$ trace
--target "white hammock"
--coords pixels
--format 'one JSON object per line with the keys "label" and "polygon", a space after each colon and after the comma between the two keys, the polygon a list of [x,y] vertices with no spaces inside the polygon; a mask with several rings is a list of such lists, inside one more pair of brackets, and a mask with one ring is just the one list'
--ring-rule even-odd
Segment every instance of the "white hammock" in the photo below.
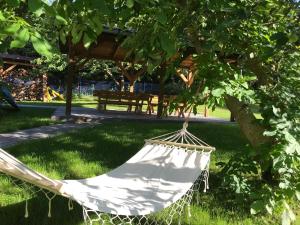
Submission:
{"label": "white hammock", "polygon": [[176,202],[187,194],[196,181],[204,171],[207,173],[204,179],[206,189],[207,186],[208,170],[210,159],[210,152],[215,149],[189,133],[184,126],[182,130],[178,131],[152,139],[146,140],[146,143],[141,150],[124,164],[106,174],[91,178],[79,180],[55,180],[48,178],[37,172],[32,170],[8,153],[0,149],[0,172],[4,173],[54,193],[71,199],[77,202],[85,208],[85,219],[90,218],[86,211],[92,211],[128,217],[135,216],[143,216],[158,212]]}

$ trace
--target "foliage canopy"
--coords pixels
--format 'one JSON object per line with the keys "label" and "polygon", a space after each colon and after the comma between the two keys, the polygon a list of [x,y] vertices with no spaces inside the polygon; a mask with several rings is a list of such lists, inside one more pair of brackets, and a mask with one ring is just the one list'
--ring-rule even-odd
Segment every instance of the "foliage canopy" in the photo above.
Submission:
{"label": "foliage canopy", "polygon": [[[29,40],[37,52],[50,57],[57,47],[59,41],[66,44],[68,39],[73,44],[83,41],[85,47],[89,48],[103,30],[103,25],[131,30],[132,34],[125,40],[124,45],[140,60],[147,62],[148,72],[152,72],[165,66],[167,73],[172,74],[182,58],[192,53],[195,64],[196,81],[193,87],[184,96],[191,103],[204,102],[212,107],[225,103],[235,117],[243,132],[253,147],[252,151],[247,151],[233,158],[230,162],[223,164],[224,185],[252,201],[251,213],[255,214],[265,211],[272,214],[275,208],[282,209],[282,224],[288,224],[295,219],[290,203],[296,198],[300,199],[300,37],[300,9],[298,1],[286,0],[251,1],[252,0],[226,1],[215,0],[205,1],[188,0],[156,1],[121,0],[107,1],[79,0],[75,1],[61,0],[48,4],[40,0],[28,0],[28,4],[20,0],[2,1],[3,8],[0,12],[0,44],[1,52],[8,48],[22,48]],[[55,37],[48,41],[23,17],[17,16],[20,9],[29,10],[32,14],[53,20]],[[257,106],[263,118],[259,121],[255,118],[251,109],[252,104]],[[250,182],[253,176],[262,178],[259,185]],[[201,84],[201,94],[195,95],[195,91]]]}

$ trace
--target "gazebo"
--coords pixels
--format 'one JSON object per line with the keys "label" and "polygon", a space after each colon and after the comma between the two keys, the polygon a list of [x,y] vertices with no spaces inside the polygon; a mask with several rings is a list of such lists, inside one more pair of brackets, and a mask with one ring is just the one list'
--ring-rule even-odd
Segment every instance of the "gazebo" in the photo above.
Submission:
{"label": "gazebo", "polygon": [[[136,62],[131,55],[129,55],[130,50],[123,47],[122,44],[128,35],[132,34],[132,31],[125,31],[118,29],[109,29],[105,27],[103,31],[99,36],[96,42],[92,44],[89,48],[85,48],[82,40],[76,44],[72,44],[70,37],[65,44],[60,43],[60,48],[63,53],[68,54],[69,58],[68,69],[69,67],[67,82],[66,105],[66,115],[67,117],[71,115],[72,87],[73,79],[79,68],[80,68],[90,59],[95,59],[110,60],[115,61],[117,65],[120,69],[125,77],[129,80],[130,84],[130,91],[133,92],[134,83],[142,74],[146,72],[146,67],[142,61]],[[182,61],[181,66],[183,68],[187,68],[189,71],[188,75],[185,75],[180,69],[176,70],[178,75],[189,88],[192,84],[194,79],[194,65],[192,55],[188,53],[188,56]],[[133,73],[126,70],[123,66],[121,62],[129,62],[141,64],[143,65],[141,69]],[[207,114],[205,112],[205,117]],[[173,56],[176,58],[177,56]]]}

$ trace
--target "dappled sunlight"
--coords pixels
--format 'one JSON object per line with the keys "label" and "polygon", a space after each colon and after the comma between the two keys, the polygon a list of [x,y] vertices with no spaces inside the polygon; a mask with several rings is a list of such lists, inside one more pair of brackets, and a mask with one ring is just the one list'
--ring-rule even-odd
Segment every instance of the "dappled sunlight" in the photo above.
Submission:
{"label": "dappled sunlight", "polygon": [[47,109],[27,108],[22,108],[18,111],[6,110],[2,110],[0,109],[4,113],[0,114],[0,133],[5,133],[29,128],[36,127],[53,124],[58,122],[51,121],[51,119],[50,118],[54,111],[54,109]]}
{"label": "dappled sunlight", "polygon": [[[148,121],[144,122],[136,121],[130,121],[126,122],[118,121],[106,122],[94,127],[85,128],[55,137],[32,141],[9,148],[8,151],[26,164],[38,171],[52,178],[59,179],[79,179],[93,177],[107,172],[121,165],[134,155],[144,144],[144,140],[153,137],[182,128],[182,123],[172,122],[158,122]],[[210,182],[210,191],[206,194],[200,194],[203,201],[203,208],[208,204],[218,206],[219,209],[213,212],[209,211],[209,217],[214,218],[214,214],[225,213],[227,205],[223,204],[223,200],[217,198],[218,188],[220,184],[220,179],[217,172],[220,170],[215,166],[216,162],[229,159],[232,155],[238,151],[243,151],[247,143],[241,135],[237,126],[230,124],[198,123],[190,123],[189,128],[190,132],[199,137],[218,149],[212,155]],[[12,206],[23,199],[20,194],[15,194],[11,195],[6,193],[0,196],[5,196],[6,201]],[[62,203],[58,207],[66,207],[67,201],[62,199]],[[82,221],[81,211],[74,217]],[[46,201],[43,197],[37,201],[42,202]],[[183,220],[184,224],[188,224],[187,220]],[[70,221],[73,219],[67,215]],[[72,223],[73,224],[80,224],[80,222]],[[54,217],[58,216],[53,212]],[[11,185],[7,184],[7,186],[14,187]],[[239,210],[233,209],[234,212]]]}

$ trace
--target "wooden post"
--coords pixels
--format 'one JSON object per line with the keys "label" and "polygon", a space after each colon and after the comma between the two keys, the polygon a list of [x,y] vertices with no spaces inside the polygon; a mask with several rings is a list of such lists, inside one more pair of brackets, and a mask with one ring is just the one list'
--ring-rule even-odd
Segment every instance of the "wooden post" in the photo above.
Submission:
{"label": "wooden post", "polygon": [[121,74],[121,79],[119,83],[120,84],[119,89],[119,91],[124,91],[124,82],[125,84],[124,76],[125,75]]}
{"label": "wooden post", "polygon": [[204,117],[208,117],[209,116],[209,112],[207,106],[205,104],[204,109]]}
{"label": "wooden post", "polygon": [[69,55],[68,66],[68,71],[66,81],[66,104],[65,115],[68,119],[69,118],[71,117],[72,103],[72,93],[73,79],[75,75],[75,63],[76,63],[72,55]]}
{"label": "wooden post", "polygon": [[161,65],[161,67],[158,71],[159,79],[159,87],[158,103],[157,114],[157,118],[162,118],[164,109],[164,81],[165,69],[165,65]]}
{"label": "wooden post", "polygon": [[132,93],[134,92],[134,88],[135,82],[136,80],[131,79],[130,81],[129,79],[130,85],[129,92]]}
{"label": "wooden post", "polygon": [[42,100],[43,102],[47,102],[48,100],[46,96],[47,96],[47,74],[43,74],[42,77],[42,94],[43,92]]}

